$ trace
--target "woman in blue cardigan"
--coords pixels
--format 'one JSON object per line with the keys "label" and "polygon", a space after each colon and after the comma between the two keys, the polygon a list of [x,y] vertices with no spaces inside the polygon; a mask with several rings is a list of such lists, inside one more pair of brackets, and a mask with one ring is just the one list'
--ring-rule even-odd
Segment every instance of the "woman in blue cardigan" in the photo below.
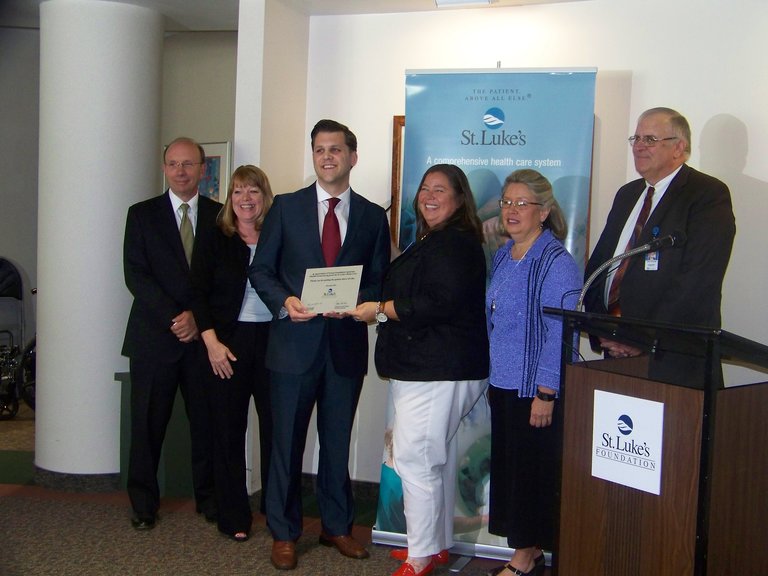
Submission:
{"label": "woman in blue cardigan", "polygon": [[505,537],[515,553],[509,562],[488,573],[497,576],[541,576],[545,568],[544,548],[552,549],[554,537],[554,511],[558,458],[555,453],[558,432],[553,425],[560,379],[562,319],[542,313],[543,306],[574,308],[581,285],[581,274],[574,260],[561,243],[568,228],[548,180],[535,170],[516,170],[506,178],[499,203],[501,228],[511,238],[495,255],[491,268],[491,281],[486,294],[486,315],[490,346],[489,398],[492,416],[489,532]]}

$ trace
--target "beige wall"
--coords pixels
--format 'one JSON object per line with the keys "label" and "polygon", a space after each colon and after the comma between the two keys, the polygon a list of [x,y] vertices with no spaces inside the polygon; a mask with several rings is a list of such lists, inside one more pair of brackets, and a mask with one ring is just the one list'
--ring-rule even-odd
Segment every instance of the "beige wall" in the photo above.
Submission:
{"label": "beige wall", "polygon": [[[161,140],[164,145],[180,135],[189,136],[201,142],[232,142],[234,138],[235,114],[235,93],[237,58],[237,32],[195,32],[170,34],[164,40],[162,95]],[[162,177],[158,163],[159,178],[162,183]]]}

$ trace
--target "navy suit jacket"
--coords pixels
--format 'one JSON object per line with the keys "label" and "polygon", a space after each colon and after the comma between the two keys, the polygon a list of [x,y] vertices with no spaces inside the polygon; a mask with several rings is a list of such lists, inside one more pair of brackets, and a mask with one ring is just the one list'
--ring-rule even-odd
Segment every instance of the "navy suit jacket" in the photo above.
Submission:
{"label": "navy suit jacket", "polygon": [[[291,374],[300,374],[308,371],[318,358],[326,329],[334,367],[339,374],[349,377],[363,376],[368,370],[368,341],[366,324],[347,318],[341,320],[318,317],[307,322],[292,322],[289,317],[278,318],[288,296],[301,296],[306,269],[326,266],[322,252],[318,219],[316,188],[314,184],[295,193],[277,195],[265,220],[254,259],[248,270],[249,279],[263,301],[273,314],[266,362],[268,369]],[[390,239],[385,210],[352,191],[351,195],[349,217],[346,235],[335,266],[363,265],[359,301],[375,301],[379,299],[383,274],[390,258]]]}
{"label": "navy suit jacket", "polygon": [[[192,309],[194,296],[190,273],[168,191],[164,194],[138,203],[129,208],[126,224],[124,243],[124,272],[126,284],[134,298],[127,326],[122,350],[122,354],[129,357],[142,357],[168,363],[178,360],[183,354],[186,344],[181,343],[170,330],[172,319],[183,311]],[[195,236],[195,246],[213,231],[221,204],[201,195],[199,199]]]}
{"label": "navy suit jacket", "polygon": [[[656,228],[660,238],[678,231],[686,237],[682,245],[659,250],[658,271],[645,270],[643,255],[631,257],[622,282],[620,300],[623,317],[709,327],[721,327],[721,289],[735,234],[735,223],[729,191],[726,185],[715,178],[683,165],[649,218],[641,233],[638,246],[651,241]],[[645,188],[645,180],[639,179],[624,185],[617,193],[605,227],[586,267],[585,277],[589,277],[596,268],[614,255],[619,237],[632,209]],[[606,313],[604,300],[605,282],[604,278],[592,285],[585,297],[585,307],[589,312]]]}

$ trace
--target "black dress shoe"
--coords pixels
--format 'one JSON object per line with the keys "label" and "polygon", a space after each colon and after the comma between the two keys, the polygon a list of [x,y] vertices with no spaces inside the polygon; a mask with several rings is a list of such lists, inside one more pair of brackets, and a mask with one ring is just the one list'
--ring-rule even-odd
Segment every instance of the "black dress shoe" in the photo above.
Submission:
{"label": "black dress shoe", "polygon": [[138,531],[146,531],[150,530],[154,528],[157,520],[156,517],[142,517],[135,515],[131,518],[131,523],[133,528]]}

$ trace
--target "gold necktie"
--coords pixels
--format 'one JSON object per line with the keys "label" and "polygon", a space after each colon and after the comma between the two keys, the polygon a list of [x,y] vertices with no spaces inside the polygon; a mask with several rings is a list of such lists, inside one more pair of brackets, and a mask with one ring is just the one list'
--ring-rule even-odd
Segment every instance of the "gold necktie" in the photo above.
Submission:
{"label": "gold necktie", "polygon": [[188,264],[191,264],[192,255],[194,243],[194,236],[192,224],[188,216],[189,205],[186,203],[182,203],[181,207],[182,213],[180,228],[180,234],[185,254]]}

